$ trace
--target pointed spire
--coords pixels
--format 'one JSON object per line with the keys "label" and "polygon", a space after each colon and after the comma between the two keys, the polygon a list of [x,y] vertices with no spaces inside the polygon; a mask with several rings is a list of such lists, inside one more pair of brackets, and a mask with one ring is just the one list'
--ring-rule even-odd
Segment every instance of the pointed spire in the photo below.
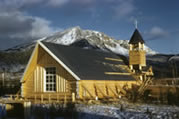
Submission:
{"label": "pointed spire", "polygon": [[140,42],[141,43],[145,43],[139,31],[137,30],[139,29],[135,29],[135,30],[129,42],[129,44],[136,44]]}

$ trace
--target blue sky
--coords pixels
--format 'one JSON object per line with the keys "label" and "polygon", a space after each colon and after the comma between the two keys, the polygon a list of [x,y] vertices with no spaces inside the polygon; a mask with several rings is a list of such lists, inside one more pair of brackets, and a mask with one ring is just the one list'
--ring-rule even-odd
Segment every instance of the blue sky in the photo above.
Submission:
{"label": "blue sky", "polygon": [[58,31],[61,31],[70,27],[79,26],[83,29],[97,30],[117,39],[128,40],[131,36],[135,28],[134,26],[134,22],[137,18],[138,24],[138,28],[142,35],[148,46],[154,50],[158,52],[165,53],[179,53],[179,7],[178,9],[179,1],[177,0],[0,0],[0,39],[1,43],[0,45],[0,49],[4,49],[23,43],[28,42],[33,39],[37,39],[48,35]]}

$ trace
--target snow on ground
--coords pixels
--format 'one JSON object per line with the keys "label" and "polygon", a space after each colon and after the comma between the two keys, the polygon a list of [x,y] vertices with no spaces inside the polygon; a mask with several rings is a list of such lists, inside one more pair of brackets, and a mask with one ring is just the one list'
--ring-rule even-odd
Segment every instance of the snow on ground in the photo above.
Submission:
{"label": "snow on ground", "polygon": [[[57,119],[74,119],[72,118],[79,119],[179,119],[179,107],[175,106],[164,105],[144,104],[134,103],[130,103],[123,101],[124,102],[120,101],[121,102],[110,104],[80,104],[70,105],[65,108],[67,109],[61,108],[63,107],[62,105],[54,104],[51,105],[47,104],[33,104],[31,107],[31,113],[28,114],[29,119],[43,118],[44,119],[50,118]],[[2,110],[0,107],[0,118],[2,117]],[[1,108],[2,105],[0,105]]]}
{"label": "snow on ground", "polygon": [[107,105],[86,105],[83,104],[75,106],[77,107],[77,111],[80,112],[79,117],[81,117],[81,119],[111,119],[109,118],[114,119],[179,119],[179,107],[174,106],[162,105],[136,104],[125,104]]}
{"label": "snow on ground", "polygon": [[[179,107],[175,106],[165,105],[144,104],[134,103],[129,103],[125,101],[119,101],[121,102],[110,104],[76,104],[73,106],[67,107],[68,111],[65,112],[66,114],[66,116],[61,116],[64,114],[60,114],[60,116],[55,117],[57,118],[64,118],[68,117],[68,118],[87,119],[179,119]],[[57,110],[57,115],[60,112],[63,112],[61,108],[59,112],[59,105],[55,105],[53,108],[49,105],[41,105],[40,107],[44,108],[39,110],[45,110],[49,109],[48,113],[43,113],[46,114],[47,114],[53,110]],[[34,111],[37,112],[37,111],[38,110]]]}

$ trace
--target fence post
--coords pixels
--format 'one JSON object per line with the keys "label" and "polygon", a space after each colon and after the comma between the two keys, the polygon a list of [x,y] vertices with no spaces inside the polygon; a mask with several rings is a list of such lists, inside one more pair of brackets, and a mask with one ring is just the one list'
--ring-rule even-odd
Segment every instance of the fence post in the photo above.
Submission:
{"label": "fence post", "polygon": [[60,102],[59,98],[59,94],[57,94],[57,102],[59,103]]}
{"label": "fence post", "polygon": [[43,103],[43,94],[41,94],[41,103]]}
{"label": "fence post", "polygon": [[48,101],[50,104],[51,100],[51,96],[50,98],[51,95],[49,93],[48,97]]}
{"label": "fence post", "polygon": [[72,96],[72,102],[75,102],[75,93],[73,91]]}
{"label": "fence post", "polygon": [[24,102],[24,118],[26,119],[30,119],[31,111],[31,102]]}
{"label": "fence post", "polygon": [[16,98],[18,101],[19,99],[19,95],[17,93]]}
{"label": "fence post", "polygon": [[64,101],[65,105],[67,100],[66,99],[66,93],[65,96]]}
{"label": "fence post", "polygon": [[34,97],[35,95],[35,104],[36,102],[36,98],[37,98],[35,93]]}

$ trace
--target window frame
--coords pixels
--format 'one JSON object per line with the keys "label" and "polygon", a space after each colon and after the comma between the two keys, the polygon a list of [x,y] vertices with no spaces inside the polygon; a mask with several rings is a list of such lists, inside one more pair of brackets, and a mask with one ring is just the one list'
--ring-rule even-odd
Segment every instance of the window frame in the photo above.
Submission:
{"label": "window frame", "polygon": [[[57,92],[57,68],[54,66],[50,66],[46,67],[43,68],[45,68],[44,75],[44,92]],[[54,75],[55,77],[56,78],[51,80],[55,80],[55,82],[51,81],[53,82],[50,83],[55,83],[55,90],[47,90],[47,69],[50,68],[55,68],[55,74],[51,74],[53,78]],[[53,85],[54,84],[52,84],[52,85]]]}

